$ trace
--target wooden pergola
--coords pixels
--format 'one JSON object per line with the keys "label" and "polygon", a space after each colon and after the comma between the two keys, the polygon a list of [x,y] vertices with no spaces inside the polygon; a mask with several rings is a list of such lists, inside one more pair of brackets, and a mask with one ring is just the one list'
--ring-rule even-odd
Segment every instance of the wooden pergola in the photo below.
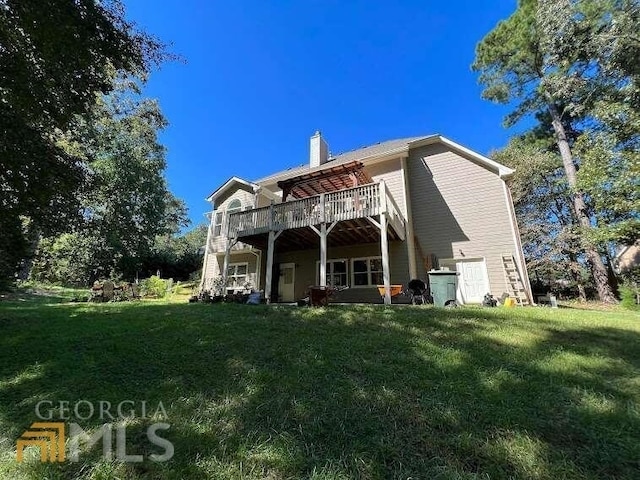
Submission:
{"label": "wooden pergola", "polygon": [[282,191],[282,202],[286,201],[287,197],[290,195],[297,199],[350,188],[374,182],[369,174],[365,171],[361,162],[354,161],[345,164],[328,167],[324,169],[304,174],[285,180],[278,182],[278,186]]}

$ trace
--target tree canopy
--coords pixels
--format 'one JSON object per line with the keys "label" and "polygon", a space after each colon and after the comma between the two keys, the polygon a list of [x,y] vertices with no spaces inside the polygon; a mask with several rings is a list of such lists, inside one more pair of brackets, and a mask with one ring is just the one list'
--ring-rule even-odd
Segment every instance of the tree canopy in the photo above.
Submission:
{"label": "tree canopy", "polygon": [[[60,141],[64,148],[71,151],[87,165],[86,181],[76,195],[82,218],[74,227],[62,235],[46,239],[39,245],[35,277],[65,283],[86,284],[100,278],[124,275],[132,279],[151,253],[157,237],[175,233],[186,224],[186,210],[183,203],[170,193],[164,175],[166,165],[164,147],[159,143],[158,132],[167,125],[156,101],[139,98],[126,88],[121,88],[97,102],[89,114],[75,119],[73,126]],[[67,264],[70,257],[75,258],[72,265]]]}
{"label": "tree canopy", "polygon": [[12,275],[18,261],[25,255],[28,243],[26,225],[32,232],[49,233],[63,230],[79,216],[77,190],[84,185],[88,171],[88,164],[59,142],[77,116],[88,114],[100,96],[113,90],[116,77],[129,77],[144,80],[152,68],[167,56],[159,41],[139,30],[125,18],[123,4],[118,0],[97,1],[93,0],[3,0],[0,5],[0,228],[6,236],[0,244],[0,283]]}
{"label": "tree canopy", "polygon": [[[639,92],[637,59],[640,53],[640,5],[637,0],[521,0],[512,16],[502,21],[478,44],[473,68],[479,72],[479,80],[484,86],[483,97],[496,102],[513,105],[513,110],[505,119],[505,126],[510,127],[525,117],[535,119],[534,127],[524,138],[539,148],[544,146],[560,157],[569,196],[559,195],[555,198],[569,207],[578,240],[575,253],[589,264],[592,277],[601,299],[608,302],[615,301],[602,255],[607,250],[605,243],[621,241],[638,234],[637,167],[638,125],[628,121],[637,111]],[[616,198],[614,202],[601,202],[605,197]],[[540,160],[541,156],[533,156],[532,161]]]}

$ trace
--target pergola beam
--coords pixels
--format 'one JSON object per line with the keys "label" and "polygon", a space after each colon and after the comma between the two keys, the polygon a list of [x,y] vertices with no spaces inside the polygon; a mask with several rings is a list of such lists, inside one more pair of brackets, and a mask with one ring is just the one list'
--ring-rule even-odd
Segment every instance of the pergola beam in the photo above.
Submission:
{"label": "pergola beam", "polygon": [[347,189],[360,184],[364,184],[374,182],[363,168],[363,163],[356,161],[345,164],[334,166],[330,166],[314,172],[304,174],[285,180],[278,182],[278,186],[282,189],[284,202],[286,198],[285,194],[290,194],[297,198],[303,198],[326,192]]}

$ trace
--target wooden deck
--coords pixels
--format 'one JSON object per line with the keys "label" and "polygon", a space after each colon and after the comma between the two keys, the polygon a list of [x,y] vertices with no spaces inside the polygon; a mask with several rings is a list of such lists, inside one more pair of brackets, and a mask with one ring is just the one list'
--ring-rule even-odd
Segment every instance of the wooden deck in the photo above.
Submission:
{"label": "wooden deck", "polygon": [[359,186],[352,188],[272,205],[271,206],[233,213],[229,217],[227,238],[240,240],[244,238],[251,243],[251,238],[260,237],[271,231],[297,230],[322,224],[345,223],[345,225],[365,225],[382,215],[386,215],[393,230],[393,237],[404,239],[404,218],[384,182]]}

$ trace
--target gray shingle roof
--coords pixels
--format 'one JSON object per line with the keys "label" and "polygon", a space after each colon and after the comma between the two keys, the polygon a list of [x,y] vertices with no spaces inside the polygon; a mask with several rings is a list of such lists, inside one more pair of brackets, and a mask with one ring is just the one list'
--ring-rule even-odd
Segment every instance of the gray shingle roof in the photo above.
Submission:
{"label": "gray shingle roof", "polygon": [[[324,164],[313,169],[314,170],[356,161],[363,160],[370,157],[377,157],[405,148],[409,143],[429,137],[425,136],[417,136],[391,140],[364,147],[337,155],[331,158]],[[275,173],[257,180],[253,183],[266,184],[270,184],[308,172],[312,170],[308,163],[303,165]]]}

